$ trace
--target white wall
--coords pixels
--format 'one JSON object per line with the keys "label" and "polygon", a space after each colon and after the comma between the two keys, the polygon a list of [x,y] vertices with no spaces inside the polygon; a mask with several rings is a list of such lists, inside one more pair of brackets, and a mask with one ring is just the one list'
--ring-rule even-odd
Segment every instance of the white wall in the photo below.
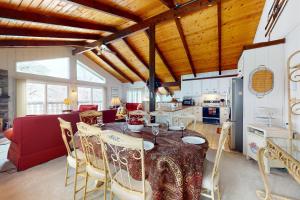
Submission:
{"label": "white wall", "polygon": [[[289,0],[274,29],[269,39],[264,36],[265,32],[264,28],[267,22],[267,15],[272,4],[274,0],[266,0],[265,6],[257,31],[254,41],[254,43],[262,42],[284,38],[286,38],[286,42],[283,46],[282,53],[281,55],[273,54],[268,55],[268,60],[270,57],[275,61],[271,63],[273,63],[277,60],[277,56],[283,57],[283,62],[281,66],[281,72],[280,77],[275,78],[275,84],[279,82],[284,86],[279,88],[279,92],[284,94],[283,105],[279,107],[283,109],[282,120],[283,124],[288,121],[288,105],[287,96],[288,98],[287,89],[287,61],[289,56],[294,52],[300,49],[300,19],[299,15],[300,1],[298,0]],[[251,69],[251,66],[247,64],[243,58],[247,54],[252,54],[245,51],[243,55],[239,61],[239,67],[247,71],[250,66]],[[300,133],[300,116],[294,119],[296,131]],[[300,87],[299,83],[292,86],[294,93],[298,93],[298,99],[300,96]],[[277,97],[273,99],[269,99],[270,103],[278,101],[282,101],[281,97],[277,96]],[[294,63],[300,63],[300,55],[294,61]],[[282,84],[282,77],[284,78],[284,82]],[[265,50],[257,50],[260,52]]]}
{"label": "white wall", "polygon": [[[70,85],[71,88],[76,86],[74,84],[101,86],[107,90],[106,100],[108,106],[111,98],[111,87],[119,87],[120,97],[122,93],[122,87],[121,82],[111,75],[102,69],[96,64],[87,58],[83,55],[73,56],[71,52],[72,48],[62,47],[54,47],[48,48],[40,47],[38,48],[0,48],[0,69],[4,69],[8,70],[9,78],[9,95],[12,97],[9,104],[9,117],[11,121],[14,118],[16,109],[15,108],[16,97],[15,90],[15,79],[28,79],[44,81],[57,82],[64,82]],[[16,72],[16,62],[21,61],[39,60],[46,59],[57,58],[61,57],[69,57],[70,59],[71,74],[71,79],[69,80],[28,75],[19,73]],[[102,76],[106,78],[106,84],[88,84],[84,82],[76,82],[76,62],[77,58],[79,60],[97,72]]]}

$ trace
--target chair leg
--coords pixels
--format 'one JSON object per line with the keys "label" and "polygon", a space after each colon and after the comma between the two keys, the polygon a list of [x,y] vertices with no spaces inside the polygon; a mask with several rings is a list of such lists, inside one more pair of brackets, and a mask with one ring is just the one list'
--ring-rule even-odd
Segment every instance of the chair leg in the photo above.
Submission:
{"label": "chair leg", "polygon": [[88,184],[87,186],[88,180],[88,175],[89,177],[88,173],[86,173],[85,180],[85,184],[84,188],[85,186],[84,191],[84,198],[83,199],[85,200],[86,198],[87,188]]}
{"label": "chair leg", "polygon": [[110,200],[113,200],[114,195],[112,191],[110,193]]}
{"label": "chair leg", "polygon": [[218,200],[221,200],[221,196],[220,189],[221,188],[217,187],[217,192]]}
{"label": "chair leg", "polygon": [[106,200],[106,196],[107,188],[107,180],[105,180],[104,185],[104,200]]}
{"label": "chair leg", "polygon": [[76,167],[75,171],[74,184],[74,190],[73,199],[75,200],[76,195],[77,191],[77,179],[78,171],[77,173],[78,167]]}
{"label": "chair leg", "polygon": [[69,164],[67,159],[66,165],[66,169],[65,182],[65,186],[67,186],[67,182],[69,177],[68,178],[69,168]]}

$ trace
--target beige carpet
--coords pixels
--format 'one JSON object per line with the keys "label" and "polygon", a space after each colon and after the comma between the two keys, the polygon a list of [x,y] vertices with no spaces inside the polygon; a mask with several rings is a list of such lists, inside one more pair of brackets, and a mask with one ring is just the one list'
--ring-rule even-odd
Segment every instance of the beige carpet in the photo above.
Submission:
{"label": "beige carpet", "polygon": [[[72,183],[67,187],[64,186],[65,165],[66,157],[61,157],[54,160],[21,172],[15,172],[12,170],[0,174],[0,199],[7,200],[68,200],[72,199],[72,194],[73,188]],[[225,152],[221,164],[221,184],[222,200],[253,200],[257,199],[255,192],[258,189],[263,189],[263,185],[259,173],[258,167],[256,162],[251,160],[246,160],[243,155],[236,153],[231,153]],[[300,200],[300,185],[295,182],[287,173],[279,170],[273,170],[270,176],[273,191],[279,194],[283,194],[296,199]],[[0,168],[1,172],[5,168],[10,168],[11,166],[5,159],[8,145],[0,145]],[[101,191],[88,196],[88,199],[103,199]],[[210,160],[214,160],[215,150],[210,150],[207,157]],[[206,125],[198,125],[205,129],[213,129],[213,127],[207,128]],[[77,198],[82,200],[82,194],[80,193]],[[205,135],[214,134],[212,130],[211,133],[205,133]],[[93,185],[93,181],[89,184]],[[213,138],[214,136],[207,136]]]}

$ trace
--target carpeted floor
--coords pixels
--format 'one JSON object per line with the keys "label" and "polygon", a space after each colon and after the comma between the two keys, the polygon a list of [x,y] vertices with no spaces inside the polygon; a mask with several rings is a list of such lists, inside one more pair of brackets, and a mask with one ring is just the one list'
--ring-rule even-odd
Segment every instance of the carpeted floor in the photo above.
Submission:
{"label": "carpeted floor", "polygon": [[[7,200],[68,200],[72,199],[73,183],[66,187],[64,185],[65,167],[66,157],[61,157],[38,166],[29,169],[21,172],[16,172],[12,169],[12,165],[5,159],[8,145],[2,145],[0,140],[0,171],[6,170],[0,174],[0,199]],[[263,184],[261,180],[257,164],[255,161],[250,160],[246,160],[244,156],[238,153],[234,153],[224,152],[221,164],[221,177],[220,181],[222,196],[222,200],[253,200],[257,199],[255,192],[258,189],[263,189]],[[279,170],[272,170],[270,177],[273,191],[279,194],[283,194],[292,198],[300,200],[300,185],[295,182],[287,173]],[[102,199],[102,193],[100,192],[89,195],[87,199]],[[209,150],[207,157],[210,160],[214,160],[215,150]],[[208,134],[215,134],[214,131],[206,131],[205,136],[209,138],[218,138]],[[196,129],[206,129],[213,130],[213,126],[208,128],[200,124]],[[82,199],[82,195],[80,192],[77,199]],[[213,144],[214,140],[210,143]]]}

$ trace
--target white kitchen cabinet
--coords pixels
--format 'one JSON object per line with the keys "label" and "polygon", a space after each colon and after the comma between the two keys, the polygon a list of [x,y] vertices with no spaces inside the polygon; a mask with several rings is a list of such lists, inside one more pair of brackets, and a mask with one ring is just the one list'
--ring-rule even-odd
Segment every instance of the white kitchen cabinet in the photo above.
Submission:
{"label": "white kitchen cabinet", "polygon": [[185,96],[193,96],[193,87],[194,83],[193,82],[195,81],[182,81],[181,90],[183,98]]}
{"label": "white kitchen cabinet", "polygon": [[231,78],[221,78],[219,81],[219,94],[224,95],[228,94],[229,93],[230,83]]}
{"label": "white kitchen cabinet", "polygon": [[198,106],[197,106],[195,107],[194,108],[194,114],[196,118],[196,119],[198,122],[202,122],[202,107]]}

